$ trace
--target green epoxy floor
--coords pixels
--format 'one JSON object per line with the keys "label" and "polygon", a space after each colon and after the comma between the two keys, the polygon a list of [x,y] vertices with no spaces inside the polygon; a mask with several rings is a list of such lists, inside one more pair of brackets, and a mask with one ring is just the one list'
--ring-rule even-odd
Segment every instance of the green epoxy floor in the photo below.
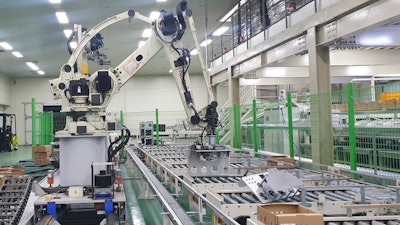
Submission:
{"label": "green epoxy floor", "polygon": [[32,158],[32,146],[30,145],[23,145],[25,146],[20,146],[19,145],[18,150],[10,152],[0,152],[0,166],[8,166],[13,165],[17,163],[21,160],[31,160]]}

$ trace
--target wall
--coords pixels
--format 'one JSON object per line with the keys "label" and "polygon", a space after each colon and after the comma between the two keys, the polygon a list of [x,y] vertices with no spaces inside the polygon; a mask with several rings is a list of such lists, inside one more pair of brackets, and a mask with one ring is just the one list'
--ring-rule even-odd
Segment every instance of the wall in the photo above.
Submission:
{"label": "wall", "polygon": [[[129,80],[117,95],[113,99],[108,107],[107,111],[118,113],[121,109],[125,112],[134,112],[153,111],[157,108],[161,111],[184,111],[175,82],[170,73],[164,76],[158,76],[154,75],[148,76],[144,76],[138,75]],[[25,119],[25,111],[27,115],[31,116],[31,99],[36,98],[37,103],[49,103],[54,102],[48,82],[48,78],[23,78],[12,80],[10,85],[5,85],[0,81],[0,86],[3,85],[10,90],[10,99],[11,105],[6,110],[7,113],[15,113],[17,117],[17,133],[19,140],[19,144],[31,144],[31,133],[29,132],[25,136],[25,129],[31,132],[31,118]],[[197,109],[200,109],[208,104],[206,87],[202,75],[191,75],[192,93]],[[42,106],[38,104],[37,111],[42,111]],[[3,90],[1,86],[0,90]]]}
{"label": "wall", "polygon": [[3,106],[8,106],[10,103],[10,82],[11,82],[9,78],[5,76],[1,75],[0,76],[0,112],[3,112],[5,107]]}
{"label": "wall", "polygon": [[[9,86],[10,88],[10,99],[11,105],[4,111],[7,113],[12,113],[16,114],[17,124],[17,134],[20,145],[27,144],[31,144],[31,119],[25,117],[25,114],[30,117],[31,115],[31,99],[36,98],[37,103],[47,103],[53,101],[50,89],[47,78],[33,77],[35,78],[22,78],[12,79]],[[42,109],[41,105],[38,104],[37,111],[41,111]],[[25,130],[29,131],[25,138]]]}
{"label": "wall", "polygon": [[[163,76],[149,75],[151,76],[136,76],[129,80],[117,95],[112,100],[107,110],[111,112],[117,112],[121,110],[125,112],[134,112],[153,111],[157,108],[161,111],[184,111],[183,104],[180,98],[176,84],[171,74],[168,74]],[[197,109],[200,109],[208,104],[207,99],[207,91],[204,80],[202,75],[191,75],[190,79],[192,95]]]}

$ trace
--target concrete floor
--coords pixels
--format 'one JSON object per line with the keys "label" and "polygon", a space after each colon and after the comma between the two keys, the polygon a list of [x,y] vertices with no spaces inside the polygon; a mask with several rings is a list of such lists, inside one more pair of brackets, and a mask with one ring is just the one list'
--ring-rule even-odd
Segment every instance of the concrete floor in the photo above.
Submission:
{"label": "concrete floor", "polygon": [[18,150],[10,152],[0,152],[0,166],[9,166],[17,163],[21,160],[28,160],[32,159],[32,146],[30,145],[23,145],[25,146],[20,146],[19,145]]}

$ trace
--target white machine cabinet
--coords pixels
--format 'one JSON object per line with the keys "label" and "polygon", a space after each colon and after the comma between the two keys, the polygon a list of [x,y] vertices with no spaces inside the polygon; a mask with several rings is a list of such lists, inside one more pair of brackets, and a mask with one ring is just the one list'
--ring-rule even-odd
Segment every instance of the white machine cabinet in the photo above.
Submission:
{"label": "white machine cabinet", "polygon": [[[91,185],[91,162],[107,162],[107,151],[109,143],[109,133],[105,132],[88,135],[82,135],[60,134],[56,135],[56,138],[59,138],[60,150],[60,186],[82,186]],[[93,174],[98,174],[100,170],[104,170],[106,168],[96,167]]]}

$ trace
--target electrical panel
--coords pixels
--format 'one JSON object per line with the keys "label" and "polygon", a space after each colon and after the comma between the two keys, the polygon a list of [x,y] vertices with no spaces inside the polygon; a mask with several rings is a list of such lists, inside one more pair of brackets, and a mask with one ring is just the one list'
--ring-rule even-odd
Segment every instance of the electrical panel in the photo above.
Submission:
{"label": "electrical panel", "polygon": [[153,137],[154,131],[154,126],[152,121],[148,121],[144,122],[140,122],[140,139],[143,145],[154,145],[154,135]]}

